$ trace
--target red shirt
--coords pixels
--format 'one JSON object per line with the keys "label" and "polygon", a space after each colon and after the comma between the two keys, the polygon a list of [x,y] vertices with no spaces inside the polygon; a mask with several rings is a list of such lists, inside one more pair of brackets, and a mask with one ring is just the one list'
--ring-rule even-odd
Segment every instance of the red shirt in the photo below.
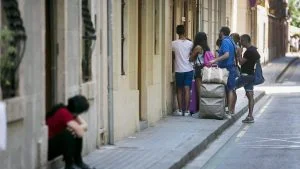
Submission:
{"label": "red shirt", "polygon": [[59,108],[56,113],[52,116],[47,119],[46,118],[46,123],[48,126],[49,131],[48,135],[50,139],[51,138],[56,135],[63,131],[67,126],[67,123],[75,119],[73,115],[71,113],[67,108]]}

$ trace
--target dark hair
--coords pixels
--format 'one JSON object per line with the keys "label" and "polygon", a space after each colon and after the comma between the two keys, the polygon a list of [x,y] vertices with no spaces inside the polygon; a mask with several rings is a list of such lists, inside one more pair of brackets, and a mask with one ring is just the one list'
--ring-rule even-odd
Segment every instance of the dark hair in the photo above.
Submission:
{"label": "dark hair", "polygon": [[223,39],[218,38],[216,42],[216,44],[219,48],[221,46],[222,40]]}
{"label": "dark hair", "polygon": [[52,116],[61,108],[67,108],[72,114],[76,116],[81,114],[89,109],[89,104],[87,98],[81,95],[77,95],[68,99],[68,104],[67,106],[62,103],[60,103],[56,105],[52,108],[50,112],[47,112],[46,118],[48,118]]}
{"label": "dark hair", "polygon": [[185,29],[184,25],[178,25],[176,28],[176,33],[179,35],[184,35],[185,33]]}
{"label": "dark hair", "polygon": [[230,28],[228,27],[224,27],[226,26],[222,27],[221,26],[220,32],[224,32],[222,33],[226,36],[229,36],[231,31],[230,32]]}
{"label": "dark hair", "polygon": [[247,41],[249,44],[251,41],[251,37],[247,34],[243,34],[241,37],[241,39],[243,39]]}
{"label": "dark hair", "polygon": [[198,32],[195,36],[194,40],[194,44],[192,50],[198,45],[201,46],[205,53],[205,51],[210,51],[210,49],[208,45],[207,38],[207,36],[205,32]]}
{"label": "dark hair", "polygon": [[239,46],[240,46],[240,37],[238,33],[233,33],[229,36],[231,36],[235,43]]}

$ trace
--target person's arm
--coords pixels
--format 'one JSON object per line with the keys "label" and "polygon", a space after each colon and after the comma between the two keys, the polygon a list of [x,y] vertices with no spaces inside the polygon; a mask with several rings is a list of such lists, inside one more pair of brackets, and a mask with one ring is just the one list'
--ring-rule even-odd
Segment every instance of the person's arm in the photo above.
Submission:
{"label": "person's arm", "polygon": [[80,116],[78,116],[77,115],[76,120],[84,130],[85,131],[89,130],[88,129],[88,125],[86,121]]}
{"label": "person's arm", "polygon": [[196,46],[193,50],[192,52],[189,60],[192,62],[193,61],[195,61],[199,53],[201,52],[202,48],[200,46]]}
{"label": "person's arm", "polygon": [[175,51],[175,47],[174,43],[176,42],[172,41],[171,46],[173,53]]}
{"label": "person's arm", "polygon": [[174,48],[174,43],[173,41],[171,45],[172,51],[172,60],[175,60],[175,48],[174,50],[175,46]]}
{"label": "person's arm", "polygon": [[83,127],[75,120],[72,120],[68,122],[67,125],[67,126],[72,133],[74,132],[75,133],[77,137],[83,137],[83,136],[85,132]]}
{"label": "person's arm", "polygon": [[245,52],[243,57],[241,56],[237,58],[240,65],[242,65],[248,61],[248,56],[250,55],[249,51],[247,51]]}
{"label": "person's arm", "polygon": [[242,53],[243,49],[241,48],[236,48],[237,57],[242,57]]}
{"label": "person's arm", "polygon": [[211,65],[223,60],[227,59],[228,57],[229,59],[229,47],[227,43],[224,42],[226,41],[224,41],[221,46],[220,49],[220,50],[224,51],[224,54],[218,57],[213,60],[210,61],[210,63]]}
{"label": "person's arm", "polygon": [[210,61],[211,64],[213,64],[226,59],[229,58],[229,52],[225,52],[224,55],[221,56],[216,58],[215,59]]}
{"label": "person's arm", "polygon": [[242,57],[239,57],[237,58],[240,65],[242,65],[247,62],[247,59]]}
{"label": "person's arm", "polygon": [[74,115],[66,109],[62,109],[57,112],[59,116],[59,119],[66,125],[66,129],[70,131],[74,136],[78,137],[82,137],[84,134],[84,128],[80,125],[80,121],[77,121],[77,118],[74,118]]}

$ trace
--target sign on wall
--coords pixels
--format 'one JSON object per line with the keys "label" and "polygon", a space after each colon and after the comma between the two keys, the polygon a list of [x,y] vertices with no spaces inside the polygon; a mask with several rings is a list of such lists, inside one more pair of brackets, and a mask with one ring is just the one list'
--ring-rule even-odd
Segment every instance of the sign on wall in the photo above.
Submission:
{"label": "sign on wall", "polygon": [[0,151],[6,150],[7,138],[7,127],[6,110],[6,106],[4,102],[0,102]]}

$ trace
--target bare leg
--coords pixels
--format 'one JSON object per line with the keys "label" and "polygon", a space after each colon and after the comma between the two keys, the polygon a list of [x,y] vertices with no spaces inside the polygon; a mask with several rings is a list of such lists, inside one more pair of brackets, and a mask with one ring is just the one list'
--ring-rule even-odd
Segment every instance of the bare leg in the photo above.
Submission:
{"label": "bare leg", "polygon": [[[202,79],[200,78],[196,78],[196,83],[198,94],[198,98],[200,98],[200,94],[201,90]],[[200,110],[200,103],[198,109]]]}
{"label": "bare leg", "polygon": [[236,91],[234,91],[233,94],[232,109],[231,113],[235,113],[235,107],[237,99]]}
{"label": "bare leg", "polygon": [[254,104],[253,91],[248,91],[247,90],[246,95],[248,99],[248,104],[249,112],[248,117],[253,117],[253,112]]}
{"label": "bare leg", "polygon": [[182,102],[183,88],[177,88],[177,96],[178,108],[181,112],[182,108]]}
{"label": "bare leg", "polygon": [[236,92],[232,90],[233,91],[229,91],[228,94],[228,106],[229,112],[234,112],[235,108],[235,105],[237,97]]}
{"label": "bare leg", "polygon": [[190,100],[190,87],[189,86],[185,86],[184,88],[185,92],[184,91],[185,95],[185,111],[189,110]]}

